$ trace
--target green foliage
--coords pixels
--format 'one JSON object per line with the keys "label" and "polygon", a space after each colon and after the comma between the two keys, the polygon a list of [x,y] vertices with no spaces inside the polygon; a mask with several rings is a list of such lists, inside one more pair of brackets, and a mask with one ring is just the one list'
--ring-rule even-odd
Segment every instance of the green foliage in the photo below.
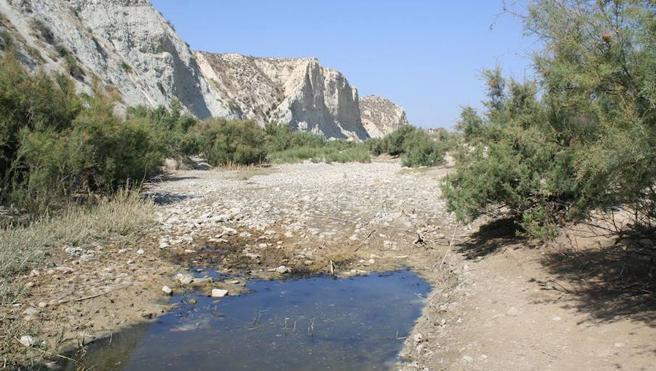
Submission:
{"label": "green foliage", "polygon": [[138,119],[146,120],[151,122],[159,136],[159,140],[163,143],[165,154],[170,157],[198,155],[202,150],[204,144],[204,140],[201,133],[193,128],[198,124],[198,120],[192,116],[183,112],[183,106],[179,101],[174,100],[169,108],[161,107],[153,109],[141,106],[128,108],[128,117]]}
{"label": "green foliage", "polygon": [[409,125],[405,125],[400,128],[389,134],[383,139],[384,143],[384,152],[392,156],[398,156],[404,153],[407,146],[406,139],[415,133],[419,129],[413,128],[415,127]]}
{"label": "green foliage", "polygon": [[267,153],[265,147],[265,141],[264,130],[252,121],[231,121],[223,119],[214,119],[198,124],[195,129],[202,137],[202,152],[207,158],[212,165],[252,165],[259,164],[265,161]]}
{"label": "green foliage", "polygon": [[121,67],[125,72],[130,73],[132,72],[132,68],[129,64],[124,61],[122,62],[121,63]]}
{"label": "green foliage", "polygon": [[288,163],[301,162],[306,160],[310,160],[314,162],[337,162],[341,163],[350,162],[370,162],[370,156],[368,148],[363,143],[356,143],[339,140],[328,140],[323,136],[307,132],[293,131],[287,125],[270,124],[265,127],[266,146],[269,160],[275,163]]}
{"label": "green foliage", "polygon": [[265,126],[266,146],[267,151],[271,153],[287,150],[291,148],[306,147],[321,147],[326,145],[327,141],[325,137],[320,135],[307,132],[297,131],[293,131],[289,126],[273,123],[271,123]]}
{"label": "green foliage", "polygon": [[136,118],[123,122],[113,115],[113,98],[97,90],[93,98],[82,99],[76,95],[73,81],[63,76],[57,76],[54,80],[42,73],[31,75],[8,53],[0,63],[0,170],[0,204],[12,203],[36,211],[64,204],[70,199],[93,193],[109,194],[130,184],[138,183],[155,172],[162,159],[164,151],[152,121]]}
{"label": "green foliage", "polygon": [[325,142],[323,145],[311,145],[307,144],[299,146],[293,146],[281,151],[272,152],[269,156],[270,160],[275,163],[294,163],[309,160],[316,162],[325,162],[329,163],[336,162],[340,163],[353,162],[361,162],[363,163],[370,162],[371,158],[368,148],[363,144],[334,140]]}
{"label": "green foliage", "polygon": [[439,143],[428,136],[415,134],[413,137],[407,140],[402,158],[402,165],[408,167],[433,166],[439,165],[444,163],[444,155],[445,153],[444,146]]}
{"label": "green foliage", "polygon": [[588,217],[593,210],[627,207],[634,211],[637,223],[652,223],[655,217],[656,153],[653,149],[656,143],[656,13],[652,1],[605,1],[543,0],[532,4],[526,27],[545,42],[545,48],[534,60],[539,81],[523,83],[503,79],[499,69],[487,72],[488,98],[485,115],[480,117],[472,108],[464,109],[459,127],[466,142],[459,153],[456,172],[448,177],[442,188],[449,206],[461,220],[470,220],[484,214],[496,215],[500,211],[514,216],[528,234],[540,238],[554,238],[559,224]]}
{"label": "green foliage", "polygon": [[371,139],[367,141],[367,147],[373,155],[377,156],[386,153],[392,156],[401,156],[403,166],[413,167],[438,165],[444,163],[444,156],[449,146],[449,134],[445,131],[440,131],[434,134],[430,134],[425,131],[409,125],[405,125],[381,139]]}
{"label": "green foliage", "polygon": [[84,80],[86,74],[82,68],[80,67],[76,58],[65,46],[59,44],[54,47],[62,59],[63,58],[70,76],[77,80]]}

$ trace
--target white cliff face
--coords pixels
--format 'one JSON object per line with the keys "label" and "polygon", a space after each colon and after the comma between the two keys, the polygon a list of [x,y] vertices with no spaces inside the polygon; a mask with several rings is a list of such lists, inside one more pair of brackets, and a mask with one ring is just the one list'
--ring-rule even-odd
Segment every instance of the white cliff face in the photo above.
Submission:
{"label": "white cliff face", "polygon": [[380,138],[396,130],[401,126],[410,124],[407,119],[405,110],[399,106],[387,99],[375,96],[368,96],[360,99],[360,106],[362,122],[370,137],[375,138]]}
{"label": "white cliff face", "polygon": [[380,135],[403,120],[395,110],[373,105],[364,106],[367,111],[362,113],[358,93],[340,72],[323,67],[317,59],[281,59],[248,57],[236,54],[193,53],[163,16],[146,0],[0,0],[0,54],[12,44],[22,62],[30,68],[67,73],[73,77],[82,92],[91,93],[95,82],[114,89],[120,94],[124,106],[144,105],[149,107],[168,106],[175,100],[180,101],[187,111],[200,118],[214,117],[252,119],[263,125],[272,122],[288,125],[293,128],[323,134],[327,137],[360,140]]}
{"label": "white cliff face", "polygon": [[262,125],[273,122],[290,125],[294,129],[304,130],[323,134],[331,138],[344,138],[354,140],[363,140],[369,137],[361,122],[358,93],[340,72],[322,67],[317,59],[281,59],[249,57],[236,54],[216,54],[197,52],[196,57],[206,79],[211,81],[221,100],[225,101],[232,110],[238,111],[241,118],[254,120]]}
{"label": "white cliff face", "polygon": [[[201,73],[191,50],[157,10],[146,0],[0,0],[0,29],[11,35],[22,51],[24,63],[34,68],[43,67],[47,70],[68,71],[72,60],[81,69],[74,74],[82,90],[90,91],[94,79],[116,88],[120,92],[125,105],[167,106],[176,98],[192,113],[201,118],[213,116],[231,117],[234,113],[218,99]],[[72,55],[67,59],[63,54]]]}

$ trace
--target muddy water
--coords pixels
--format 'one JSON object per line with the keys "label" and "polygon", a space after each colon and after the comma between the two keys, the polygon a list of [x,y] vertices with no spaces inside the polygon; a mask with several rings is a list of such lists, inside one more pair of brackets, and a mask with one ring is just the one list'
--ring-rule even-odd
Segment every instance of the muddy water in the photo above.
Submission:
{"label": "muddy water", "polygon": [[181,304],[154,323],[134,328],[92,345],[86,351],[86,355],[78,360],[77,367],[96,370],[378,370],[390,368],[394,363],[406,337],[420,314],[430,286],[410,270],[345,279],[319,277],[278,281],[251,281],[247,286],[250,292],[242,296],[228,297],[218,300],[194,294],[172,298]]}

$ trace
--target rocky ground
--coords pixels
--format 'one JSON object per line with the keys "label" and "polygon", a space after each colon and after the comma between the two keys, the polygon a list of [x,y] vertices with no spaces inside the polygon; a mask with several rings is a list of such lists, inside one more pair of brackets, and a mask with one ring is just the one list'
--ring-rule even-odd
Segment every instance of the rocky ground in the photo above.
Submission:
{"label": "rocky ground", "polygon": [[[378,160],[368,164],[300,164],[237,170],[179,171],[150,186],[147,192],[157,203],[157,227],[145,233],[140,247],[99,246],[92,260],[71,252],[48,268],[18,279],[30,290],[28,297],[4,314],[18,334],[30,334],[35,342],[46,341],[48,351],[85,342],[134,323],[147,320],[166,310],[168,304],[164,286],[173,291],[189,290],[193,285],[209,294],[218,288],[237,295],[248,277],[274,277],[321,272],[346,276],[410,266],[435,286],[422,316],[405,344],[399,368],[410,370],[469,369],[503,370],[510,369],[650,369],[656,360],[656,334],[652,306],[632,316],[625,312],[601,318],[588,306],[579,305],[584,298],[576,288],[581,282],[567,281],[546,267],[544,259],[553,258],[554,248],[529,249],[523,241],[486,237],[485,232],[498,227],[458,226],[447,213],[439,191],[439,181],[450,169],[403,170],[397,161]],[[209,275],[208,267],[230,276]],[[4,341],[19,342],[19,338]]]}

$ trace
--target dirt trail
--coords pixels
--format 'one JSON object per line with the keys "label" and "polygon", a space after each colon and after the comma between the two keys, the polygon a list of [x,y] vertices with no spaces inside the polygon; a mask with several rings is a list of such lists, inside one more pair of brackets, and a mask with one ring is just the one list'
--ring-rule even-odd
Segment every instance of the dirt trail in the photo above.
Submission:
{"label": "dirt trail", "polygon": [[[175,274],[194,267],[202,277],[205,266],[225,273],[247,277],[274,277],[297,273],[333,273],[342,277],[404,267],[412,268],[435,286],[422,317],[406,343],[399,368],[411,370],[468,369],[476,370],[589,369],[653,369],[656,362],[656,329],[653,321],[623,316],[601,322],[574,304],[580,299],[567,284],[546,271],[543,262],[547,250],[512,249],[512,244],[485,244],[473,238],[477,230],[455,225],[440,198],[439,181],[450,169],[406,170],[395,161],[376,161],[370,164],[301,164],[242,170],[180,171],[151,186],[147,192],[158,202],[158,226],[144,240],[142,251],[127,251],[106,247],[96,261],[54,262],[57,267],[67,264],[75,269],[20,279],[37,283],[28,302],[15,306],[13,315],[20,318],[25,308],[61,295],[62,285],[69,289],[68,298],[108,292],[73,304],[37,308],[28,325],[41,331],[36,334],[56,347],[68,341],[91,338],[158,315],[165,309],[162,285],[168,285],[176,291],[192,288],[176,279]],[[200,281],[201,291],[220,286],[236,294],[244,282],[221,282]]]}

